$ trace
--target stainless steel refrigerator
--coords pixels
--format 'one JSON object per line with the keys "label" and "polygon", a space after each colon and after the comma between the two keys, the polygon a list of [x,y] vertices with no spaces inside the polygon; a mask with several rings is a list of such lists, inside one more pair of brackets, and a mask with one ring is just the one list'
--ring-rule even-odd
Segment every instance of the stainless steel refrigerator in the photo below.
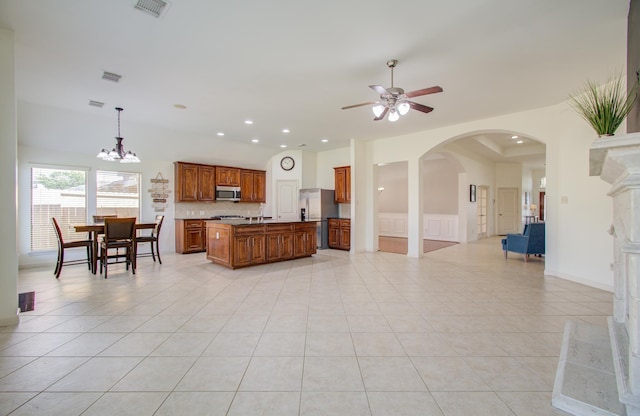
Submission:
{"label": "stainless steel refrigerator", "polygon": [[309,221],[317,221],[317,248],[328,248],[328,218],[338,218],[338,206],[335,202],[334,194],[334,190],[315,188],[311,189],[301,189],[299,195],[299,208],[305,210],[305,219]]}

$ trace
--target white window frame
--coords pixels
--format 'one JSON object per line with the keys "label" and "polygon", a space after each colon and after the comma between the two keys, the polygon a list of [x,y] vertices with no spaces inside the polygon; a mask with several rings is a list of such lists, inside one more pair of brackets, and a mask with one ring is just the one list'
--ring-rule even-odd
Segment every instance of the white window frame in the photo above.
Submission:
{"label": "white window frame", "polygon": [[[34,225],[35,220],[34,215],[34,172],[39,169],[46,170],[83,172],[85,176],[84,185],[84,214],[83,218],[73,218],[74,222],[86,222],[89,208],[89,193],[88,185],[90,180],[89,173],[89,169],[85,167],[36,164],[30,164],[29,169],[29,184],[30,188],[29,199],[29,253],[40,253],[49,252],[57,250],[57,239],[53,227],[51,217],[55,216],[58,220],[65,240],[81,238],[85,238],[85,234],[79,235],[68,228],[69,223],[61,213],[53,213],[49,212],[43,219],[39,220],[40,227],[48,233],[48,237],[40,236],[39,238],[44,241],[36,247],[34,241]],[[45,240],[50,242],[43,247]]]}

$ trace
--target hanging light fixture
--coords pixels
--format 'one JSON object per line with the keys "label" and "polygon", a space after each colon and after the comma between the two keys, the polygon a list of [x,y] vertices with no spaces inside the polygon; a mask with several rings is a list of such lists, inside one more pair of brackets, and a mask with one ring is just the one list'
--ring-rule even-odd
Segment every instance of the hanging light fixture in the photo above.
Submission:
{"label": "hanging light fixture", "polygon": [[401,101],[397,106],[397,109],[400,115],[403,116],[407,114],[410,109],[411,108],[409,103],[405,101]]}
{"label": "hanging light fixture", "polygon": [[116,146],[110,151],[104,148],[101,150],[97,156],[100,159],[110,161],[114,161],[118,160],[122,163],[139,163],[140,161],[136,154],[130,151],[125,152],[122,142],[123,138],[120,133],[120,114],[123,110],[123,108],[117,107],[115,109],[118,113],[118,135],[119,136],[115,137],[116,141]]}
{"label": "hanging light fixture", "polygon": [[395,107],[394,107],[389,110],[388,119],[390,122],[394,122],[398,120],[400,116],[398,111],[397,111]]}

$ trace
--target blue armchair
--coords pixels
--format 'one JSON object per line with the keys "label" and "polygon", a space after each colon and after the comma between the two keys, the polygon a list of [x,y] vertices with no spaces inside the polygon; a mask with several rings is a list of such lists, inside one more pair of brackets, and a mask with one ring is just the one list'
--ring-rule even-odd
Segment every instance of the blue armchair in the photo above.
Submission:
{"label": "blue armchair", "polygon": [[525,254],[525,263],[528,259],[529,255],[545,255],[545,223],[531,223],[526,225],[522,234],[507,234],[506,238],[502,239],[502,247],[506,259],[508,251]]}

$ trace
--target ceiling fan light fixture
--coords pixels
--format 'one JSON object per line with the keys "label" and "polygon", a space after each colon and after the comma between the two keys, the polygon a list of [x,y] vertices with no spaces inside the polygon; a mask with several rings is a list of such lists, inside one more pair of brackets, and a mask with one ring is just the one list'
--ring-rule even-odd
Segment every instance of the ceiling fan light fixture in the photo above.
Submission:
{"label": "ceiling fan light fixture", "polygon": [[391,122],[393,122],[397,121],[400,117],[399,113],[397,112],[395,108],[394,108],[392,109],[391,109],[388,116],[388,120]]}
{"label": "ceiling fan light fixture", "polygon": [[402,102],[397,105],[397,109],[400,115],[402,116],[406,115],[409,111],[411,107],[410,107],[409,103],[405,102]]}
{"label": "ceiling fan light fixture", "polygon": [[375,116],[378,117],[383,113],[385,107],[383,105],[379,104],[372,107],[372,110]]}

